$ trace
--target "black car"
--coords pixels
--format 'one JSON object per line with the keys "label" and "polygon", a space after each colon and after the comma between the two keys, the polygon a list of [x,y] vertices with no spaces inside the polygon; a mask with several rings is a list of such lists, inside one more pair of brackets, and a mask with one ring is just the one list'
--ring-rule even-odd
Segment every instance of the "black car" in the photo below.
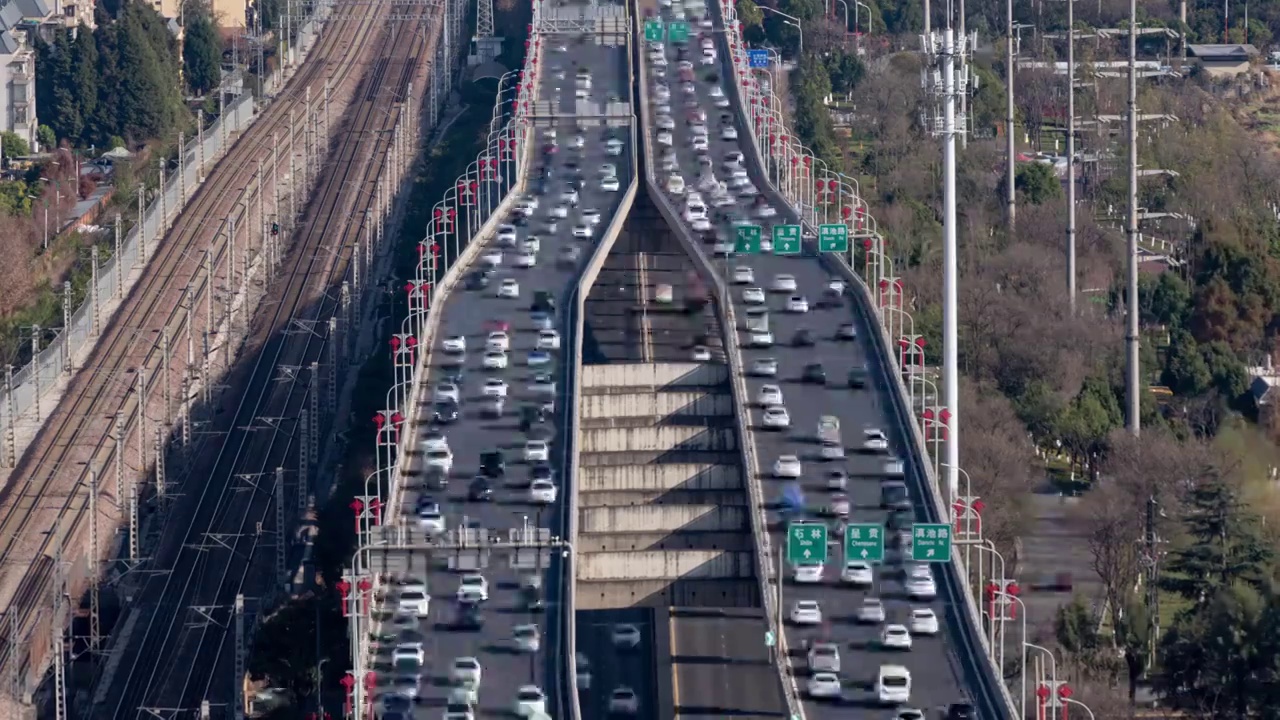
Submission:
{"label": "black car", "polygon": [[506,465],[504,456],[501,451],[494,450],[480,454],[480,460],[481,474],[486,477],[493,479],[502,479],[505,475]]}
{"label": "black car", "polygon": [[489,284],[489,274],[483,271],[474,271],[467,276],[466,284],[467,290],[482,290],[487,288]]}
{"label": "black car", "polygon": [[887,521],[887,525],[890,530],[895,532],[907,530],[908,532],[912,527],[915,521],[914,514],[909,510],[895,510],[890,513]]}
{"label": "black car", "polygon": [[520,590],[521,603],[524,609],[531,612],[543,610],[545,606],[542,588],[542,577],[538,575],[531,575],[524,578],[521,583]]}
{"label": "black car", "polygon": [[456,421],[459,417],[458,404],[450,400],[436,402],[433,411],[433,422],[437,424],[446,425],[450,424]]}
{"label": "black car", "polygon": [[532,466],[529,472],[529,483],[542,480],[549,481],[553,481],[554,470],[548,463],[539,463]]}
{"label": "black car", "polygon": [[792,339],[792,345],[795,347],[811,347],[815,344],[812,332],[803,328],[796,331]]}
{"label": "black car", "polygon": [[554,314],[555,310],[555,299],[551,292],[544,291],[535,292],[533,303],[530,308],[531,312],[542,312]]}
{"label": "black car", "polygon": [[426,471],[424,475],[424,485],[427,490],[438,491],[447,489],[448,483],[448,477],[444,470],[438,466],[431,466]]}
{"label": "black car", "polygon": [[493,488],[489,478],[482,476],[477,476],[471,483],[468,489],[468,500],[474,502],[478,502],[489,501],[493,499]]}
{"label": "black car", "polygon": [[484,618],[481,610],[478,605],[465,603],[459,603],[458,606],[455,627],[460,630],[469,631],[479,631],[483,629],[484,623]]}
{"label": "black car", "polygon": [[880,504],[881,509],[908,510],[913,506],[906,483],[898,481],[881,483]]}
{"label": "black car", "polygon": [[973,705],[969,703],[953,703],[948,708],[945,716],[946,720],[976,720],[977,716],[976,711]]}
{"label": "black car", "polygon": [[542,407],[537,405],[525,405],[521,407],[520,424],[520,432],[527,433],[536,426],[546,421],[546,414]]}
{"label": "black car", "polygon": [[869,374],[866,366],[857,366],[850,369],[848,375],[848,383],[851,388],[858,389],[866,388],[867,379]]}
{"label": "black car", "polygon": [[821,363],[812,363],[806,365],[803,371],[802,377],[802,381],[806,383],[821,384],[825,384],[826,380],[826,375],[824,367]]}

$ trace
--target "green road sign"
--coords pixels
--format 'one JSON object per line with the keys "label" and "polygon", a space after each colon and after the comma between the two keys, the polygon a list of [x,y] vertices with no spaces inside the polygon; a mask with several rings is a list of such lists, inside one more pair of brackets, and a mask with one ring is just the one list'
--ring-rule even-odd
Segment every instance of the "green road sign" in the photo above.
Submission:
{"label": "green road sign", "polygon": [[775,254],[799,254],[801,250],[801,229],[799,225],[773,225],[772,230],[772,237]]}
{"label": "green road sign", "polygon": [[776,644],[776,638],[775,634],[771,631],[767,631],[765,635],[765,641],[766,647],[773,648]]}
{"label": "green road sign", "polygon": [[754,225],[739,225],[735,227],[735,243],[734,252],[738,254],[759,254],[761,251],[761,230],[760,226]]}
{"label": "green road sign", "polygon": [[647,42],[662,42],[664,34],[662,21],[657,20],[646,20],[644,24],[644,37]]}
{"label": "green road sign", "polygon": [[819,228],[818,238],[819,242],[819,251],[824,252],[837,252],[844,253],[849,251],[848,227],[843,224],[821,224]]}
{"label": "green road sign", "polygon": [[846,525],[844,543],[845,561],[859,560],[871,563],[880,563],[884,562],[885,548],[884,531],[881,525],[873,523],[851,523]]}
{"label": "green road sign", "polygon": [[668,23],[667,30],[667,34],[668,38],[672,43],[683,44],[688,42],[690,31],[690,27],[687,22],[679,21]]}
{"label": "green road sign", "polygon": [[824,564],[827,559],[827,526],[820,523],[793,523],[788,526],[787,561],[794,565],[807,565]]}
{"label": "green road sign", "polygon": [[912,532],[912,554],[914,562],[950,562],[952,549],[951,527],[947,524],[914,524]]}

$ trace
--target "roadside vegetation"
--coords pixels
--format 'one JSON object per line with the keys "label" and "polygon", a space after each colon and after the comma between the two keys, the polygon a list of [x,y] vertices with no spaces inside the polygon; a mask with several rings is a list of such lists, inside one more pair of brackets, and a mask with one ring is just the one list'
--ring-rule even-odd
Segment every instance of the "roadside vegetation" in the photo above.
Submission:
{"label": "roadside vegetation", "polygon": [[[1077,596],[1060,611],[1048,636],[1028,639],[1057,646],[1064,671],[1099,716],[1130,716],[1130,703],[1152,689],[1162,705],[1199,717],[1266,715],[1280,687],[1275,554],[1280,549],[1276,404],[1254,381],[1280,352],[1280,228],[1276,207],[1280,167],[1275,135],[1256,119],[1275,109],[1274,76],[1259,61],[1240,78],[1217,78],[1189,65],[1182,76],[1140,81],[1140,111],[1169,118],[1142,124],[1140,166],[1168,171],[1141,180],[1140,207],[1177,216],[1142,226],[1153,256],[1141,274],[1143,433],[1138,441],[1124,433],[1124,214],[1128,199],[1124,136],[1090,123],[1078,134],[1078,311],[1072,315],[1065,289],[1065,79],[1045,71],[1017,71],[1016,127],[1004,128],[1004,2],[970,2],[968,24],[981,38],[974,70],[980,85],[968,102],[973,130],[958,167],[962,461],[985,503],[984,532],[1015,565],[1031,522],[1026,500],[1047,488],[1077,499],[1073,512],[1088,530],[1088,551],[1103,588],[1099,597]],[[905,286],[915,332],[925,337],[929,365],[939,365],[941,348],[941,151],[923,132],[918,43],[921,3],[879,1],[861,13],[862,38],[845,37],[843,12],[831,20],[815,0],[769,0],[768,4],[804,20],[804,56],[795,30],[748,0],[737,3],[748,37],[776,47],[797,66],[789,78],[794,128],[805,144],[858,180]],[[1096,39],[1092,29],[1126,27],[1127,3],[1110,1],[1077,5],[1079,78],[1076,115],[1084,120],[1126,113],[1126,80],[1098,77],[1093,63],[1124,58],[1125,40]],[[1023,60],[1064,61],[1066,47],[1037,35],[1066,31],[1064,4],[1017,6],[1014,19],[1037,27],[1023,31]],[[1190,43],[1223,43],[1223,6],[1189,6],[1188,28],[1179,28],[1176,4],[1142,4],[1140,25],[1186,30]],[[1280,3],[1251,4],[1246,38],[1244,3],[1230,3],[1230,42],[1253,42],[1265,58],[1280,23]],[[1013,131],[1024,160],[1017,169],[1018,223],[1011,230],[1004,213],[1004,133]],[[1143,58],[1179,66],[1179,44],[1162,40],[1139,47]]]}

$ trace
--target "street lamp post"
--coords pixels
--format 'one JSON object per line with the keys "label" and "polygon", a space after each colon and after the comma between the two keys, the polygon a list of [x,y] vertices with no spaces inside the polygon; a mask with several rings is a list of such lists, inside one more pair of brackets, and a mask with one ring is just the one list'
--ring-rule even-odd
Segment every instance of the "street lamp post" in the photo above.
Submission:
{"label": "street lamp post", "polygon": [[[1065,697],[1060,694],[1059,698],[1061,702],[1078,706],[1088,713],[1090,720],[1097,720],[1092,710],[1085,704],[1079,701],[1069,697]],[[1024,714],[1025,712],[1025,706],[1024,708]],[[1064,718],[1065,716],[1065,710],[1064,712]]]}
{"label": "street lamp post", "polygon": [[799,18],[774,8],[764,5],[759,5],[760,9],[772,12],[786,19],[784,22],[796,28],[799,34],[799,56],[803,57],[803,29]]}
{"label": "street lamp post", "polygon": [[[1025,679],[1027,655],[1026,650],[1031,649],[1039,651],[1048,658],[1050,665],[1050,674],[1052,686],[1057,687],[1056,659],[1051,651],[1044,647],[1036,644],[1024,641],[1023,654],[1024,691],[1025,689]],[[1025,709],[1025,691],[1024,693],[1024,711]]]}
{"label": "street lamp post", "polygon": [[[847,35],[849,31],[849,7],[845,0],[837,0],[844,9],[844,31]],[[855,22],[856,24],[857,14],[855,9]]]}
{"label": "street lamp post", "polygon": [[[1020,717],[1025,720],[1026,716],[1027,680],[1026,664],[1028,643],[1027,642],[1027,610],[1024,601],[1018,596],[1008,592],[1004,587],[999,590],[1000,595],[1013,601],[1021,608],[1022,613],[1021,630],[1021,663],[1020,667],[1021,683],[1020,708]],[[1001,665],[1000,671],[1003,672],[1003,665]]]}
{"label": "street lamp post", "polygon": [[855,32],[859,32],[860,26],[858,20],[858,15],[856,11],[856,8],[861,8],[867,10],[868,24],[868,35],[870,35],[872,31],[871,9],[868,5],[858,0],[855,1]]}

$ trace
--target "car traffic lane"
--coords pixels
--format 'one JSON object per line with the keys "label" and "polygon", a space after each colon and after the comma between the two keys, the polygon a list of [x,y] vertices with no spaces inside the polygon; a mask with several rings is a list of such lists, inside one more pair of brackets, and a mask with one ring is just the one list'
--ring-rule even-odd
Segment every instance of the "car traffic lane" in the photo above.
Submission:
{"label": "car traffic lane", "polygon": [[[838,307],[816,308],[829,277],[815,257],[764,254],[730,257],[716,263],[730,283],[736,267],[750,267],[754,282],[731,286],[742,344],[745,348],[750,335],[742,331],[748,308],[741,295],[745,287],[765,288],[775,347],[743,350],[744,365],[769,357],[778,359],[779,379],[748,378],[749,399],[755,400],[764,384],[780,384],[791,427],[782,431],[762,429],[762,407],[752,408],[753,435],[766,501],[779,499],[787,483],[771,477],[772,465],[781,454],[801,455],[805,501],[810,510],[829,504],[823,475],[840,463],[817,461],[816,424],[823,414],[839,417],[844,443],[854,447],[864,428],[878,428],[888,434],[892,448],[902,448],[903,441],[884,410],[890,401],[881,388],[853,389],[847,383],[848,370],[868,364],[869,378],[877,378],[880,361],[865,345],[866,333],[874,330],[860,323],[846,295]],[[917,638],[911,651],[887,651],[876,648],[883,624],[863,625],[853,622],[856,606],[869,594],[883,598],[889,623],[907,623],[912,608],[931,606],[940,618],[944,617],[941,604],[907,601],[896,563],[876,572],[879,593],[838,586],[843,549],[832,546],[822,585],[785,584],[783,611],[788,614],[795,599],[817,600],[824,611],[824,624],[806,630],[788,624],[787,636],[797,683],[803,695],[808,675],[804,642],[828,638],[841,643],[845,703],[808,702],[812,717],[835,716],[841,706],[875,706],[873,686],[879,666],[885,663],[905,664],[913,676],[909,706],[927,711],[964,699],[946,636]],[[882,458],[854,454],[852,448],[844,465],[849,473],[850,522],[885,524],[888,514],[879,508]],[[707,68],[696,65],[694,86],[700,107],[707,115],[712,169],[722,181],[725,157],[749,140],[740,116],[733,114],[733,125],[741,141],[724,141],[717,131],[719,115],[734,112],[712,94]],[[674,139],[681,173],[688,184],[696,184],[701,169],[687,124],[677,120]],[[810,306],[808,313],[785,313],[788,294],[767,292],[775,276],[790,273]],[[797,222],[786,207],[774,207],[779,215],[763,219],[752,210],[750,222],[761,225],[763,239],[769,239],[772,222]],[[800,382],[805,366],[820,363],[828,378],[822,385]],[[786,542],[784,523],[775,517],[772,539],[775,553]],[[812,334],[813,346],[792,347],[793,334],[802,327]],[[855,323],[858,340],[837,340],[842,324]],[[667,46],[668,68],[677,66],[676,48]],[[722,221],[717,228],[730,242],[733,230]],[[910,488],[917,504],[926,496],[922,488]],[[889,718],[895,711],[887,708],[876,713]],[[700,52],[691,40],[690,58]],[[715,65],[713,72],[724,73],[723,65]]]}
{"label": "car traffic lane", "polygon": [[677,718],[684,720],[720,720],[727,717],[754,720],[784,716],[786,705],[764,640],[760,608],[672,608],[669,620],[670,655],[674,670],[673,696]]}
{"label": "car traffic lane", "polygon": [[[659,629],[652,607],[597,610],[580,610],[575,613],[577,654],[586,661],[587,670],[578,674],[581,713],[583,720],[604,720],[621,717],[637,720],[656,720],[668,716],[663,711],[669,705],[661,701],[662,689],[658,666],[654,659],[659,650]],[[634,627],[639,632],[640,642],[634,647],[614,643],[614,629],[624,625]],[[626,700],[614,698],[614,690],[630,687],[635,697],[634,713],[620,711],[626,709]],[[584,677],[588,680],[584,689]]]}
{"label": "car traffic lane", "polygon": [[[632,153],[625,144],[621,155],[608,155],[604,143],[605,128],[585,128],[583,148],[576,148],[574,122],[562,119],[556,130],[557,152],[538,154],[528,186],[539,205],[516,233],[514,246],[491,237],[475,268],[497,258],[486,258],[492,251],[502,251],[501,260],[485,287],[480,287],[474,268],[446,302],[432,353],[431,394],[422,411],[434,416],[434,388],[446,379],[457,382],[460,398],[457,418],[435,427],[447,439],[452,461],[447,489],[413,488],[406,494],[404,523],[419,523],[419,503],[437,502],[447,529],[469,526],[501,534],[526,522],[561,535],[562,465],[560,437],[550,437],[549,459],[558,493],[553,502],[536,505],[531,502],[521,408],[538,406],[549,399],[546,386],[534,391],[535,375],[551,375],[557,412],[573,401],[565,395],[563,363],[573,356],[567,346],[540,356],[539,334],[530,310],[538,293],[545,293],[557,304],[545,319],[563,338],[559,312],[618,206],[623,193],[604,190],[597,171],[607,162],[615,166],[624,186],[631,174]],[[475,656],[484,667],[479,696],[480,715],[510,714],[519,686],[531,683],[543,688],[551,715],[558,716],[554,668],[556,639],[548,633],[548,622],[558,625],[554,606],[536,614],[523,610],[519,574],[497,555],[482,572],[489,583],[490,599],[485,603],[481,630],[456,630],[454,595],[460,576],[436,563],[426,581],[433,600],[428,645],[435,682],[423,689],[421,706],[434,708],[429,715],[437,718],[450,692],[446,677],[453,658]],[[551,53],[539,93],[544,100],[558,100],[561,107],[574,108],[577,67],[593,70],[593,100],[627,92],[626,50],[581,41],[565,52]],[[485,344],[498,323],[506,323],[509,342],[505,368],[486,368]],[[547,223],[569,184],[572,166],[582,172],[577,205],[551,231]],[[539,653],[516,652],[515,627],[535,622],[544,634]],[[503,452],[505,478],[491,478],[487,493],[476,479],[482,474],[482,453]],[[487,416],[486,380],[498,377],[506,383],[506,400],[500,417]],[[448,361],[442,347],[445,339],[466,337],[466,354],[460,367]],[[591,238],[573,238],[569,227],[580,224],[586,209],[600,211]],[[515,267],[529,237],[538,237],[535,266]],[[553,572],[542,583],[552,603],[560,592]],[[498,297],[505,280],[518,282],[517,298]],[[559,426],[549,414],[540,425],[541,437],[552,435]],[[537,130],[540,147],[552,140],[542,128]],[[629,139],[629,130],[620,128],[615,136]],[[545,180],[544,194],[538,197],[539,179]],[[567,255],[569,247],[579,248],[574,256]]]}

